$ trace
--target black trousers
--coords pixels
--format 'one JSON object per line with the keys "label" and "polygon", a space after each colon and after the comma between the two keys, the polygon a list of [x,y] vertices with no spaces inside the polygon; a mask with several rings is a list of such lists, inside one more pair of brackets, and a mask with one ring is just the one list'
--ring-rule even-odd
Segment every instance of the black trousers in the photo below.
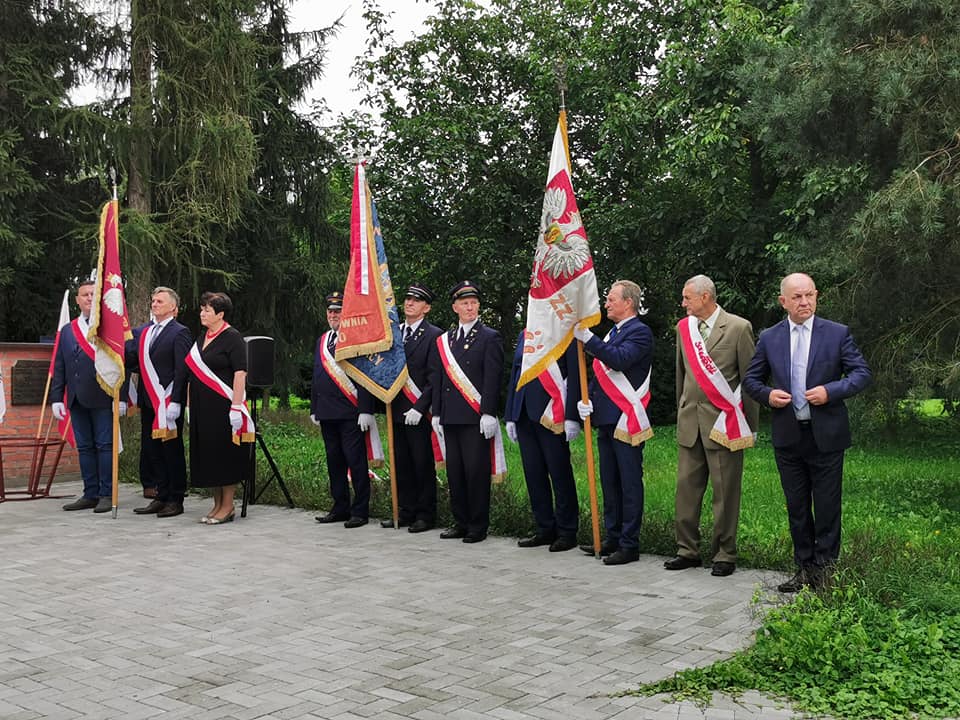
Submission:
{"label": "black trousers", "polygon": [[[333,501],[332,513],[338,515],[348,515],[366,519],[369,515],[370,485],[365,435],[359,428],[355,419],[333,421],[321,421],[321,431],[325,445],[330,491]],[[351,504],[349,484],[353,484],[354,498]],[[348,469],[350,473],[349,483],[347,475]]]}
{"label": "black trousers", "polygon": [[452,516],[456,526],[473,535],[486,535],[489,525],[491,475],[490,440],[485,439],[480,432],[479,424],[465,425],[443,425],[447,453],[446,462]]}
{"label": "black trousers", "polygon": [[413,426],[407,425],[401,421],[393,423],[394,433],[394,446],[399,512],[399,520],[404,523],[411,523],[419,519],[431,525],[436,525],[437,487],[437,478],[431,438],[432,429],[428,419],[425,415],[418,424]]}
{"label": "black trousers", "polygon": [[790,531],[794,546],[795,561],[799,567],[824,566],[832,564],[839,556],[841,536],[841,500],[844,451],[822,452],[817,448],[811,429],[805,426],[801,432],[801,441],[795,445],[784,448],[775,448],[775,456],[786,501]]}
{"label": "black trousers", "polygon": [[140,480],[143,488],[157,488],[157,499],[164,502],[182,502],[186,491],[187,481],[183,437],[184,418],[182,412],[176,423],[177,429],[177,438],[165,441],[152,438],[152,427],[155,415],[152,407],[141,408]]}
{"label": "black trousers", "polygon": [[578,528],[579,510],[576,485],[571,465],[569,447],[563,434],[558,435],[522,414],[516,423],[520,453],[532,511],[538,534],[550,537],[576,538]]}
{"label": "black trousers", "polygon": [[626,550],[639,549],[639,536],[642,524],[644,504],[643,463],[644,443],[634,446],[616,439],[614,435],[615,425],[597,427],[597,435],[606,540]]}

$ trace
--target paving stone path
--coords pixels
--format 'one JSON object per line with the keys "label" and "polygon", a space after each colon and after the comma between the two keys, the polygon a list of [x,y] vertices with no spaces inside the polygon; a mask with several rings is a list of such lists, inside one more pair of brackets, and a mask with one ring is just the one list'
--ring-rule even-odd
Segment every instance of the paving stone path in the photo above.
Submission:
{"label": "paving stone path", "polygon": [[[315,523],[311,512],[253,505],[247,518],[217,527],[197,523],[210,501],[188,497],[186,515],[171,519],[134,516],[131,508],[143,504],[131,486],[123,486],[118,515],[60,511],[61,499],[0,503],[0,718],[6,720],[94,718],[285,719],[313,718],[557,720],[789,718],[793,713],[782,703],[750,692],[737,702],[720,696],[704,711],[692,704],[612,694],[691,666],[708,664],[749,643],[754,624],[749,603],[756,588],[775,585],[780,575],[743,569],[728,578],[712,578],[708,570],[664,571],[661,557],[647,556],[628,566],[608,567],[580,553],[517,548],[513,538],[491,538],[477,546],[440,540],[437,532],[418,534],[382,529],[375,523],[355,530]],[[79,490],[77,483],[54,487],[63,495]]]}

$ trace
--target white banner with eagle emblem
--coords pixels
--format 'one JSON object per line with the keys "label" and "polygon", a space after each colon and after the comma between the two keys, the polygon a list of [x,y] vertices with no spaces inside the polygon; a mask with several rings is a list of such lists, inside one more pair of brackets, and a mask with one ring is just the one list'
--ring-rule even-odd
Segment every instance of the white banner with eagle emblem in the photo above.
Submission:
{"label": "white banner with eagle emblem", "polygon": [[573,329],[578,323],[585,328],[600,323],[599,293],[590,250],[572,187],[565,112],[561,110],[554,138],[530,285],[521,372],[518,382],[519,387],[539,376],[550,365],[563,355],[573,338]]}

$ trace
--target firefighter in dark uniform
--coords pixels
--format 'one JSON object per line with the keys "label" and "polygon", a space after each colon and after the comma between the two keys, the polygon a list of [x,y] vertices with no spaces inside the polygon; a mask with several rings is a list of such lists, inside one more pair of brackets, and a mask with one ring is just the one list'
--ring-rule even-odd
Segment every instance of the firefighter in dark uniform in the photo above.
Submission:
{"label": "firefighter in dark uniform", "polygon": [[[407,527],[410,533],[424,532],[436,527],[437,480],[430,415],[433,385],[436,381],[435,374],[439,365],[436,359],[438,353],[437,338],[444,332],[426,320],[435,296],[426,286],[414,282],[406,291],[403,307],[404,315],[401,331],[409,379],[406,387],[398,394],[390,405],[394,434],[394,449],[399,511],[399,527]],[[393,528],[393,519],[381,521],[381,527]]]}

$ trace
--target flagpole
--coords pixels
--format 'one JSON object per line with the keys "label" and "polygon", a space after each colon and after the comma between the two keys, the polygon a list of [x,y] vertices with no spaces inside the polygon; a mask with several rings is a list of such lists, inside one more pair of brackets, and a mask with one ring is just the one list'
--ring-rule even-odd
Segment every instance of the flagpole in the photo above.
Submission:
{"label": "flagpole", "polygon": [[[112,518],[117,520],[118,514],[119,478],[119,446],[120,442],[119,417],[119,388],[114,391],[113,402],[112,471]],[[118,198],[115,168],[111,167],[109,171],[112,185],[112,202],[118,203]],[[117,232],[117,250],[119,253],[119,232]],[[119,225],[119,217],[116,218],[117,228]]]}
{"label": "flagpole", "polygon": [[[594,462],[594,451],[590,415],[584,419],[584,429],[586,460],[591,513],[594,554],[596,558],[600,559],[601,546],[598,507],[598,498]],[[589,401],[584,347],[582,341],[576,340],[577,345],[578,365],[581,393],[581,401],[585,403]]]}
{"label": "flagpole", "polygon": [[389,469],[391,492],[392,515],[395,530],[399,528],[398,492],[395,462],[394,431],[392,417],[391,402],[386,402],[386,412],[388,443]]}

